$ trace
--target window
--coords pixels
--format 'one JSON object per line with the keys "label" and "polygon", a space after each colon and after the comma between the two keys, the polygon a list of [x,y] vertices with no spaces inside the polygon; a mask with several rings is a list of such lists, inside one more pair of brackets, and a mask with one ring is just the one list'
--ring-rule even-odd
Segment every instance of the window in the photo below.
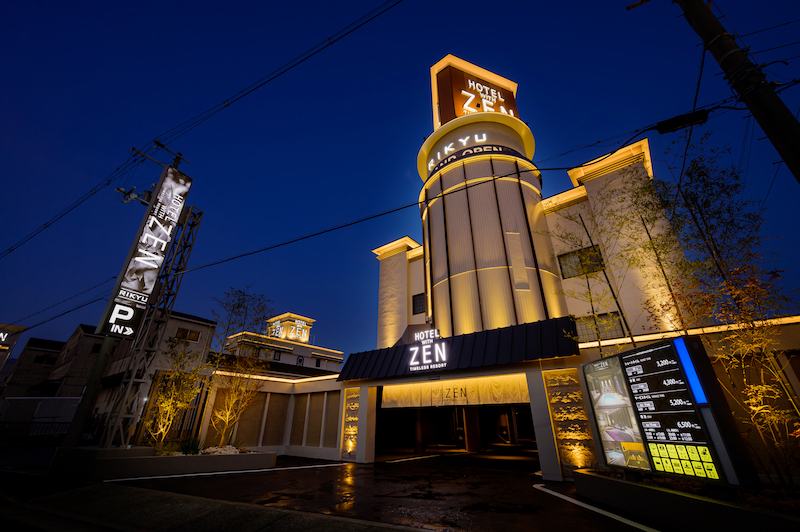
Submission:
{"label": "window", "polygon": [[35,365],[45,365],[49,366],[55,364],[57,360],[57,355],[46,355],[42,354],[44,355],[39,355],[34,358],[33,363]]}
{"label": "window", "polygon": [[415,315],[420,314],[425,312],[425,293],[421,293],[412,296],[412,314]]}
{"label": "window", "polygon": [[177,339],[187,340],[191,342],[195,342],[199,341],[200,333],[199,331],[194,331],[182,328],[178,328],[176,336]]}
{"label": "window", "polygon": [[321,359],[316,359],[315,364],[317,368],[320,368],[321,366]]}
{"label": "window", "polygon": [[300,356],[297,357],[296,365],[299,366],[304,366],[304,358]]}
{"label": "window", "polygon": [[92,345],[91,352],[93,354],[99,353],[101,348],[102,343],[97,343]]}
{"label": "window", "polygon": [[280,361],[281,353],[280,351],[275,351],[273,355],[273,359],[276,361]]}
{"label": "window", "polygon": [[600,332],[600,339],[620,338],[624,336],[621,320],[618,312],[611,312],[602,314],[585,316],[576,320],[576,328],[579,342],[590,342],[598,340],[597,330]]}
{"label": "window", "polygon": [[558,256],[560,266],[563,279],[567,279],[596,272],[602,270],[604,266],[599,246],[594,246],[563,254]]}

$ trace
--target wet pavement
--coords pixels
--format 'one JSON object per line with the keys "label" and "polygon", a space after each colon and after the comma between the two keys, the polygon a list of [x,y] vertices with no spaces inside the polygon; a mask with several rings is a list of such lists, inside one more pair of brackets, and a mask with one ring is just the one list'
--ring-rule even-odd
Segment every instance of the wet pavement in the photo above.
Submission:
{"label": "wet pavement", "polygon": [[[545,483],[535,473],[539,462],[507,456],[454,453],[409,460],[393,460],[372,464],[347,464],[281,457],[275,470],[254,473],[125,481],[124,485],[162,491],[283,509],[444,531],[526,531],[563,529],[597,531],[634,530],[626,524],[558,497],[555,493],[571,496],[572,483]],[[553,493],[537,489],[534,485],[550,489]]]}

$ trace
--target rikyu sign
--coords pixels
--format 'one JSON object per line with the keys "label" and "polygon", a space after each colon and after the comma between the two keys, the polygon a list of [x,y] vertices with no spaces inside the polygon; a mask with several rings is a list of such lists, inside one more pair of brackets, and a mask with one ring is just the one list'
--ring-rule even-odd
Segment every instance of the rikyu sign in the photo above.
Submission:
{"label": "rikyu sign", "polygon": [[126,265],[118,277],[113,293],[113,298],[109,301],[98,328],[98,332],[125,338],[134,338],[144,314],[146,307],[153,294],[157,277],[162,266],[169,246],[173,239],[193,179],[172,167],[167,167],[164,172],[153,194],[153,198],[139,230],[138,235],[128,255]]}

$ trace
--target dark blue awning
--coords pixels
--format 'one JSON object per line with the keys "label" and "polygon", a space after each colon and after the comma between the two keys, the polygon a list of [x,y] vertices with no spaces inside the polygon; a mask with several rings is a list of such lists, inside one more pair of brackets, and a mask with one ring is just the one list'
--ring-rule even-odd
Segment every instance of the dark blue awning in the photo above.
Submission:
{"label": "dark blue awning", "polygon": [[447,360],[446,367],[413,372],[411,363],[414,356],[419,357],[419,344],[398,345],[388,348],[351,354],[347,358],[339,377],[338,381],[391,378],[409,375],[428,375],[454,371],[509,364],[563,356],[579,355],[575,323],[571,316],[553,319],[436,340],[446,345]]}

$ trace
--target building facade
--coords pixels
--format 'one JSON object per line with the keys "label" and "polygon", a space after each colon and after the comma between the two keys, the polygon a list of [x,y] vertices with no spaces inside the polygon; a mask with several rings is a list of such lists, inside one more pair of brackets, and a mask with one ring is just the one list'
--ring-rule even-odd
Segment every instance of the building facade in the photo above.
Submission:
{"label": "building facade", "polygon": [[[631,181],[654,178],[647,138],[567,171],[574,188],[551,197],[542,198],[541,175],[531,161],[535,145],[532,131],[519,118],[515,103],[517,84],[450,55],[431,68],[434,131],[421,147],[416,164],[423,183],[419,198],[423,238],[421,244],[406,236],[372,250],[380,262],[377,350],[349,355],[339,379],[343,387],[342,457],[366,463],[387,455],[453,450],[493,450],[512,447],[522,454],[535,449],[544,480],[568,479],[575,468],[590,466],[597,458],[582,386],[581,365],[606,356],[681,335],[669,313],[654,317],[646,308],[669,296],[669,286],[646,273],[646,266],[634,267],[619,258],[637,241],[619,225],[632,200]],[[779,358],[787,390],[799,389],[795,371],[799,359],[790,355],[800,347],[800,316],[788,316],[774,322],[782,328]],[[712,343],[721,332],[741,326],[699,324],[687,334],[702,334]],[[664,225],[643,223],[636,238],[657,237]]]}

